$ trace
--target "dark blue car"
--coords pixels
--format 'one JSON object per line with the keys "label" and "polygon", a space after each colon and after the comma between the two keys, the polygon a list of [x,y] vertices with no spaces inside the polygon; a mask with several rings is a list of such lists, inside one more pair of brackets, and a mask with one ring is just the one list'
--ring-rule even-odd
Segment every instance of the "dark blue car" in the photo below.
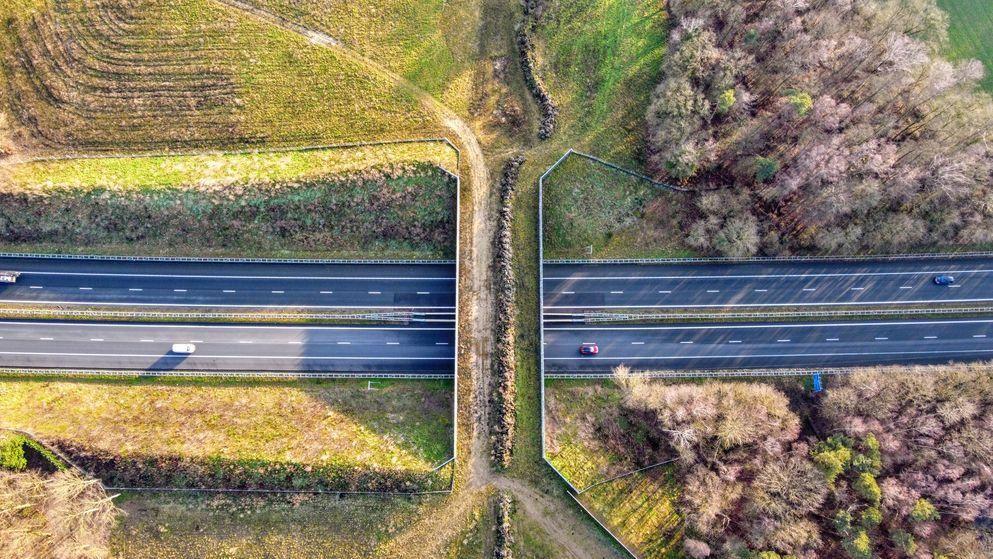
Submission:
{"label": "dark blue car", "polygon": [[935,276],[933,281],[937,285],[945,286],[955,284],[955,279],[953,276],[944,274]]}

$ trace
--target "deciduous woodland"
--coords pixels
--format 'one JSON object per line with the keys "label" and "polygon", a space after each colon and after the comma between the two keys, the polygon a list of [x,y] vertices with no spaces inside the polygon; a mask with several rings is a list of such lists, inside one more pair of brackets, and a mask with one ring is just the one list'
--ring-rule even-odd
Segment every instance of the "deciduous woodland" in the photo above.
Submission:
{"label": "deciduous woodland", "polygon": [[990,515],[993,500],[993,377],[988,366],[891,371],[862,370],[848,377],[831,379],[826,394],[812,395],[760,383],[667,384],[621,374],[622,412],[594,428],[613,448],[638,448],[638,461],[647,464],[675,456],[681,487],[679,502],[685,531],[684,550],[689,557],[820,558],[989,558],[992,547],[975,527]]}
{"label": "deciduous woodland", "polygon": [[947,38],[947,17],[932,0],[809,0],[672,0],[668,2],[672,28],[662,75],[647,113],[647,161],[655,179],[681,183],[701,191],[690,199],[686,218],[687,243],[700,250],[730,255],[777,254],[799,251],[841,253],[908,250],[927,246],[984,245],[993,241],[993,153],[987,140],[993,119],[990,96],[976,88],[985,73],[978,61],[949,62],[939,54]]}

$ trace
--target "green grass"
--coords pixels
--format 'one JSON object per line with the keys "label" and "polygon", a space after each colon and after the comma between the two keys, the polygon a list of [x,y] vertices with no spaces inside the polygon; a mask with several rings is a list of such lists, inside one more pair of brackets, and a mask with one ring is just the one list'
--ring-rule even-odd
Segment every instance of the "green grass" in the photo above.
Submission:
{"label": "green grass", "polygon": [[476,50],[475,38],[480,2],[476,0],[358,0],[347,2],[327,2],[323,0],[250,0],[256,5],[333,36],[354,50],[406,78],[460,113],[466,113],[470,101]]}
{"label": "green grass", "polygon": [[[547,441],[550,462],[581,492],[578,498],[617,536],[647,559],[667,559],[681,557],[682,522],[678,510],[679,484],[674,466],[662,466],[609,481],[613,477],[628,473],[640,467],[630,457],[606,446],[597,431],[605,422],[619,421],[616,411],[621,404],[621,391],[609,381],[548,381],[545,388],[548,401],[548,428]],[[631,430],[630,426],[621,425],[620,430]]]}
{"label": "green grass", "polygon": [[[210,0],[141,0],[122,8],[130,19],[128,26],[115,27],[106,23],[121,16],[109,13],[108,3],[85,3],[81,0],[35,0],[0,5],[0,19],[13,21],[12,32],[0,36],[0,91],[4,92],[1,106],[18,126],[21,149],[46,151],[72,149],[128,150],[173,147],[319,143],[432,135],[441,128],[412,94],[337,51],[311,44],[306,39]],[[46,53],[58,50],[71,37],[89,42],[89,51],[76,52],[73,65],[60,64]],[[57,91],[63,102],[55,103],[44,91]],[[118,93],[110,98],[100,93],[108,89]],[[50,9],[58,1],[59,11]]]}
{"label": "green grass", "polygon": [[938,5],[949,14],[949,37],[948,54],[955,59],[967,59],[972,58],[980,60],[986,68],[986,73],[981,86],[987,91],[993,94],[993,7],[988,0],[938,0]]}
{"label": "green grass", "polygon": [[681,233],[676,226],[682,204],[681,194],[663,189],[642,178],[626,174],[584,157],[572,154],[547,176],[544,182],[545,258],[590,257],[606,258],[676,256],[689,255],[690,251],[683,245]]}
{"label": "green grass", "polygon": [[451,455],[451,383],[440,381],[382,381],[370,392],[365,381],[242,382],[234,381],[132,380],[110,381],[91,380],[65,381],[7,379],[0,381],[0,426],[25,430],[44,441],[67,448],[82,449],[85,456],[109,456],[135,461],[176,459],[208,464],[278,464],[350,472],[377,471],[425,474]]}

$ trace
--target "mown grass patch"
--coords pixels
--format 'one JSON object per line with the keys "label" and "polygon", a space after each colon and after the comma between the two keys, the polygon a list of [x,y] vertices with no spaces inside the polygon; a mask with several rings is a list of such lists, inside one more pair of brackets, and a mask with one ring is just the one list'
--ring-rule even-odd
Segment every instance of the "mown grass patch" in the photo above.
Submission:
{"label": "mown grass patch", "polygon": [[675,468],[670,465],[660,466],[628,475],[631,471],[659,462],[658,457],[634,455],[645,450],[632,447],[629,453],[607,443],[612,433],[625,432],[629,442],[639,437],[634,427],[625,423],[618,412],[621,401],[621,391],[609,381],[556,381],[546,382],[548,458],[580,493],[578,497],[612,532],[646,558],[659,559],[681,557],[682,523],[678,510],[679,486]]}
{"label": "mown grass patch", "polygon": [[404,77],[456,110],[464,113],[470,101],[476,45],[475,41],[480,2],[475,0],[362,0],[329,3],[322,0],[250,0],[253,4],[311,28],[321,30],[350,48]]}
{"label": "mown grass patch", "polygon": [[948,53],[953,59],[963,59],[974,58],[980,60],[986,68],[986,75],[981,83],[988,92],[993,93],[993,6],[986,0],[938,0],[938,5],[949,14]]}
{"label": "mown grass patch", "polygon": [[691,254],[683,243],[682,235],[677,226],[683,201],[680,193],[667,190],[643,178],[627,174],[580,155],[571,154],[544,179],[544,220],[545,258],[584,257],[611,258],[681,256]]}
{"label": "mown grass patch", "polygon": [[336,50],[316,45],[302,37],[211,0],[141,0],[124,4],[102,0],[39,0],[2,4],[0,18],[7,25],[0,37],[0,87],[3,109],[19,132],[18,143],[30,150],[96,149],[115,150],[227,145],[326,143],[348,140],[430,135],[441,128],[411,93]]}
{"label": "mown grass patch", "polygon": [[354,479],[378,485],[377,478],[406,480],[429,472],[451,455],[451,383],[441,381],[379,382],[372,391],[364,381],[303,381],[290,383],[180,380],[62,381],[6,379],[0,382],[0,424],[29,432],[120,484],[137,485],[171,482],[178,485],[209,486],[212,479],[247,487],[300,487],[302,478],[306,487],[332,488],[336,483],[349,490]]}

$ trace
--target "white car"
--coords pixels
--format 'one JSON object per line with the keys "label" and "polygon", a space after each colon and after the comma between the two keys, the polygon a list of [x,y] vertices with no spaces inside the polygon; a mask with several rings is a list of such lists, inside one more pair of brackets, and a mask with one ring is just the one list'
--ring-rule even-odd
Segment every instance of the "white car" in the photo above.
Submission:
{"label": "white car", "polygon": [[19,272],[9,271],[0,271],[0,283],[15,283],[20,275]]}
{"label": "white car", "polygon": [[177,354],[192,354],[196,351],[196,347],[194,344],[186,343],[178,343],[171,346],[171,352]]}

